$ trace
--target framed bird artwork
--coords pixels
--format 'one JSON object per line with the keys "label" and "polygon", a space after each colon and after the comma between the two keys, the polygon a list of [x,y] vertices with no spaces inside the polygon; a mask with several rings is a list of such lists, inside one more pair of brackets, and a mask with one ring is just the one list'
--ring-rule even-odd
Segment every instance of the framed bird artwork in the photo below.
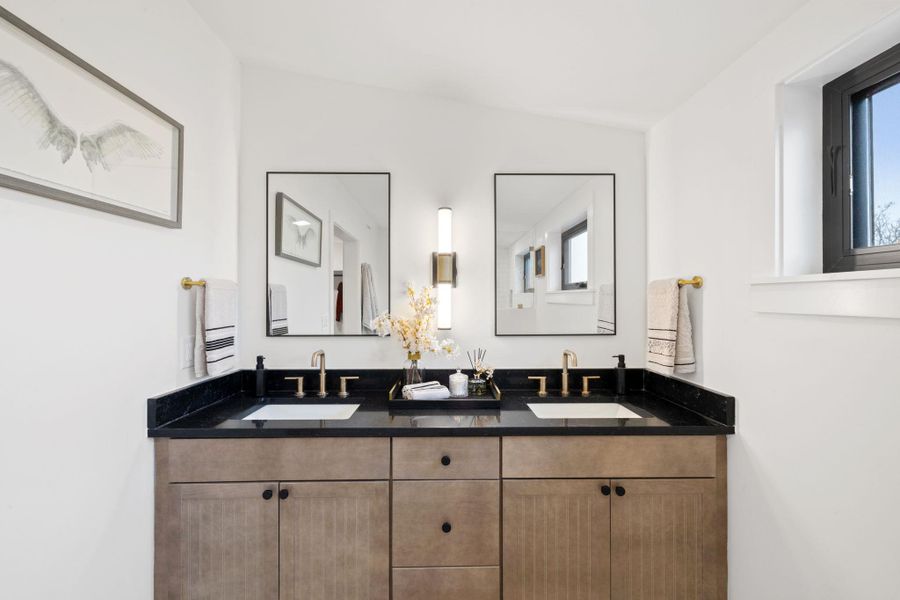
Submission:
{"label": "framed bird artwork", "polygon": [[183,149],[183,127],[170,117],[6,10],[0,7],[0,132],[0,186],[173,228],[181,228],[181,212]]}
{"label": "framed bird artwork", "polygon": [[278,192],[276,196],[275,227],[275,255],[316,267],[321,266],[322,235],[322,220],[307,210],[284,193]]}

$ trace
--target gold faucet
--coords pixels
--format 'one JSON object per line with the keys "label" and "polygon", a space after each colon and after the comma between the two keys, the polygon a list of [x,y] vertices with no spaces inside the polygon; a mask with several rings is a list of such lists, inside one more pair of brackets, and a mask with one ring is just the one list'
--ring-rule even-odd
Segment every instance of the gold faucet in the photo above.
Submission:
{"label": "gold faucet", "polygon": [[327,396],[326,387],[326,363],[324,350],[318,350],[312,354],[311,367],[317,367],[317,358],[320,371],[319,378],[319,386],[318,397],[323,398]]}
{"label": "gold faucet", "polygon": [[562,356],[562,382],[561,397],[567,397],[570,395],[569,386],[569,374],[568,370],[569,366],[569,360],[571,357],[571,366],[577,367],[577,356],[572,350],[564,350]]}

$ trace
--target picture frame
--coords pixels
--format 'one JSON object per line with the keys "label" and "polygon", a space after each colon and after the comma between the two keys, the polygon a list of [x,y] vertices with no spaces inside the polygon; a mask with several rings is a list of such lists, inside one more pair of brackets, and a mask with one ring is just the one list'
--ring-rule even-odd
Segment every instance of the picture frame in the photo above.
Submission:
{"label": "picture frame", "polygon": [[306,209],[283,192],[276,192],[275,235],[275,255],[314,267],[321,267],[322,241],[322,220],[314,214]]}
{"label": "picture frame", "polygon": [[543,245],[536,248],[534,252],[534,265],[535,277],[544,277],[546,273],[546,253],[545,246]]}
{"label": "picture frame", "polygon": [[182,209],[184,128],[180,123],[0,6],[0,131],[0,186],[39,196],[171,228],[181,228]]}

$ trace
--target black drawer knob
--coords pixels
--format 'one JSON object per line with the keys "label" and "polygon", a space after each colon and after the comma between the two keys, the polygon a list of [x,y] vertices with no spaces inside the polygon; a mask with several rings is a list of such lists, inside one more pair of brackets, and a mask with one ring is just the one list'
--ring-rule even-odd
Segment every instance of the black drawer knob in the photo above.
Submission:
{"label": "black drawer knob", "polygon": [[618,496],[624,496],[626,492],[624,487],[620,486],[616,486],[615,491]]}
{"label": "black drawer knob", "polygon": [[268,500],[272,498],[273,496],[273,491],[269,489],[262,491],[262,497],[264,500]]}
{"label": "black drawer knob", "polygon": [[450,523],[448,522],[444,522],[441,527],[441,528],[444,533],[448,533],[451,531],[452,527]]}
{"label": "black drawer knob", "polygon": [[451,459],[449,456],[445,455],[441,457],[441,464],[445,466],[449,466],[451,463]]}
{"label": "black drawer knob", "polygon": [[287,499],[289,495],[289,491],[286,489],[281,489],[279,492],[279,497],[282,501],[283,500]]}
{"label": "black drawer knob", "polygon": [[609,485],[602,485],[600,489],[601,489],[601,493],[605,496],[609,496],[611,492],[611,489]]}

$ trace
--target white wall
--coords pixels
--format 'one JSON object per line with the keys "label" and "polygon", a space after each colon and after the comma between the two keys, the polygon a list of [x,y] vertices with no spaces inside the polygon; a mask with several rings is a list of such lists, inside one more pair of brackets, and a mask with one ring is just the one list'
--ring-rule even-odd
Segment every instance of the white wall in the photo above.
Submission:
{"label": "white wall", "polygon": [[738,600],[896,598],[900,579],[895,559],[900,527],[895,508],[900,504],[900,454],[897,349],[900,321],[890,320],[765,315],[750,311],[748,282],[755,275],[774,274],[777,262],[776,157],[777,113],[776,86],[854,36],[899,5],[895,2],[849,2],[833,0],[809,3],[650,131],[648,144],[648,277],[704,275],[704,289],[691,292],[695,302],[693,315],[700,356],[698,373],[688,378],[737,396],[737,435],[729,439],[729,597]]}
{"label": "white wall", "polygon": [[0,394],[5,422],[0,439],[0,566],[0,598],[147,599],[152,597],[153,484],[152,443],[146,437],[146,399],[191,379],[190,372],[179,369],[179,339],[192,330],[190,294],[177,285],[182,275],[236,278],[236,223],[239,96],[239,66],[188,5],[180,0],[6,0],[5,7],[185,125],[184,229],[171,230],[0,188],[0,272],[3,280],[0,307]]}
{"label": "white wall", "polygon": [[[244,347],[257,349],[276,368],[307,366],[311,352],[321,347],[329,354],[329,366],[345,368],[399,368],[405,357],[393,339],[303,339],[265,338],[264,210],[266,170],[384,170],[392,173],[391,298],[392,310],[405,309],[402,283],[430,284],[430,257],[437,245],[437,208],[447,205],[454,209],[454,247],[458,254],[460,278],[453,295],[453,337],[465,348],[480,346],[489,348],[489,362],[501,367],[558,366],[563,347],[574,349],[584,365],[608,366],[614,353],[625,352],[632,366],[642,366],[645,266],[644,135],[640,132],[595,126],[463,104],[422,96],[311,78],[258,67],[246,67],[243,72],[240,223],[240,264]],[[630,300],[619,304],[619,334],[613,337],[493,338],[494,283],[493,173],[503,171],[568,172],[613,172],[617,173],[618,277],[619,297]],[[428,357],[426,365],[449,367],[449,362]],[[243,364],[250,367],[253,357],[245,351]]]}

